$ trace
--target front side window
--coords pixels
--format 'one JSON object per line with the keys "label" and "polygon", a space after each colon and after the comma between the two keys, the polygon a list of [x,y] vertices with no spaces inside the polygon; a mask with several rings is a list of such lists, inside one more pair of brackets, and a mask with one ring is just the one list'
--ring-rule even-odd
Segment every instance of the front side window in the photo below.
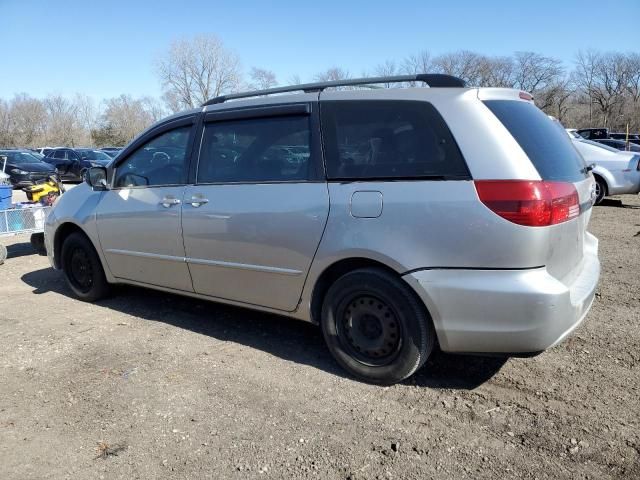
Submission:
{"label": "front side window", "polygon": [[65,159],[66,157],[65,151],[63,150],[57,150],[53,153],[52,157],[58,159]]}
{"label": "front side window", "polygon": [[423,178],[468,179],[469,175],[466,165],[450,131],[439,114],[431,104],[424,102],[379,100],[375,101],[324,101],[321,106],[321,115],[326,157],[327,174],[329,179],[406,179]]}
{"label": "front side window", "polygon": [[237,182],[254,183],[274,181],[300,181],[308,179],[311,152],[310,141],[309,116],[281,116],[210,123],[206,124],[200,153],[197,177],[197,183],[230,183]]}
{"label": "front side window", "polygon": [[186,169],[188,142],[192,126],[186,126],[165,132],[151,140],[135,151],[122,162],[117,167],[114,183],[115,187],[154,186],[161,185],[175,185],[184,184],[186,180],[187,168]]}

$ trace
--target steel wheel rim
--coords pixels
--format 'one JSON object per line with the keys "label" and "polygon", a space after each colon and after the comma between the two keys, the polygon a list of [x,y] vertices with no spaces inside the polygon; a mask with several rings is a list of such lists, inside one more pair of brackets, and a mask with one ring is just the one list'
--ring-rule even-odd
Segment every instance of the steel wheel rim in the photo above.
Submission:
{"label": "steel wheel rim", "polygon": [[376,296],[367,294],[358,294],[342,301],[338,312],[336,326],[339,339],[351,356],[361,363],[370,366],[383,366],[392,362],[397,356],[401,347],[402,332],[398,314],[388,303]]}
{"label": "steel wheel rim", "polygon": [[82,248],[76,248],[71,252],[68,264],[69,266],[69,277],[74,286],[84,292],[86,292],[90,290],[93,284],[93,267],[86,251]]}

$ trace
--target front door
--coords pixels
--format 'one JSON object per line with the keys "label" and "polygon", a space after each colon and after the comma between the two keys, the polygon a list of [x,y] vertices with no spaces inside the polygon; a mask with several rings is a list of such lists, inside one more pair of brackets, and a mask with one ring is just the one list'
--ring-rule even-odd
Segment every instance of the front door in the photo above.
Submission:
{"label": "front door", "polygon": [[111,189],[103,193],[97,211],[97,221],[100,243],[110,270],[115,277],[184,291],[193,291],[191,280],[185,260],[181,226],[181,200],[184,195],[190,142],[193,126],[187,125],[165,131],[117,162]]}
{"label": "front door", "polygon": [[321,238],[328,214],[329,204],[327,185],[318,178],[317,166],[321,163],[318,133],[312,126],[316,125],[310,103],[303,108],[283,109],[279,115],[242,118],[247,112],[238,112],[239,118],[233,119],[228,111],[220,122],[215,115],[205,124],[195,185],[187,186],[183,200],[183,229],[185,252],[195,291],[210,296],[292,312],[297,307],[308,271]]}

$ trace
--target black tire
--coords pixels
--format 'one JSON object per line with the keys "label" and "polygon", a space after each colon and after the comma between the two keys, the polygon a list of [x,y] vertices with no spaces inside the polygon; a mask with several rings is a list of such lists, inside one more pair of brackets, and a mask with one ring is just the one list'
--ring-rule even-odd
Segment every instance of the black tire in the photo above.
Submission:
{"label": "black tire", "polygon": [[30,242],[32,246],[37,253],[41,255],[46,255],[46,249],[44,239],[44,233],[33,233],[30,238]]}
{"label": "black tire", "polygon": [[600,204],[603,200],[607,193],[607,186],[603,179],[599,177],[595,177],[596,183],[596,196],[595,203],[596,205]]}
{"label": "black tire", "polygon": [[61,252],[61,262],[67,284],[79,299],[88,302],[94,302],[107,296],[110,288],[105,276],[101,262],[96,251],[88,238],[82,233],[76,232],[69,235],[64,241]]}
{"label": "black tire", "polygon": [[388,385],[399,382],[410,376],[426,362],[434,347],[435,335],[430,316],[422,303],[413,291],[400,279],[380,269],[367,268],[352,271],[339,278],[329,289],[323,301],[321,323],[323,334],[330,351],[338,363],[356,378],[375,384]]}

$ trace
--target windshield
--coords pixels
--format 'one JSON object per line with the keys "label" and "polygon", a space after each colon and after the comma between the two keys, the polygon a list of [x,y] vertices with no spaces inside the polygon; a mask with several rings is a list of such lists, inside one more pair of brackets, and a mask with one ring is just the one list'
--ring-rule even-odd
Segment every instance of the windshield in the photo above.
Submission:
{"label": "windshield", "polygon": [[[34,155],[28,152],[16,151],[0,151],[0,156],[7,156],[7,163],[18,164],[41,163],[40,159]],[[2,166],[0,163],[0,169]]]}
{"label": "windshield", "polygon": [[83,150],[79,152],[82,159],[98,161],[110,161],[112,158],[105,153],[101,151],[93,150]]}

